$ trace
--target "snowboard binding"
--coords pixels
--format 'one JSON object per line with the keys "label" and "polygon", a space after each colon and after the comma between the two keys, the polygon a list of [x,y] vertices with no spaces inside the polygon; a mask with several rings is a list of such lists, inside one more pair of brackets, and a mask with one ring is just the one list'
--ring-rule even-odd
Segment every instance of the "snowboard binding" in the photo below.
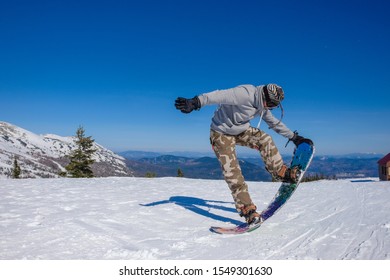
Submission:
{"label": "snowboard binding", "polygon": [[296,166],[289,168],[285,165],[283,165],[281,169],[278,174],[278,175],[282,182],[289,183],[297,183],[299,180],[300,176],[302,172],[300,168],[297,166]]}

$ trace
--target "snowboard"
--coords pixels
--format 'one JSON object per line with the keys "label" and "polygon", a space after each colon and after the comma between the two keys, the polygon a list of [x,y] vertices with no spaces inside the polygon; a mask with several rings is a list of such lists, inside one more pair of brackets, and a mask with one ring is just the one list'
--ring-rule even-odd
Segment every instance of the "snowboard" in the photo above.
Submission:
{"label": "snowboard", "polygon": [[240,234],[253,231],[259,228],[262,223],[274,215],[288,200],[293,194],[297,188],[310,164],[312,159],[314,155],[315,150],[314,145],[304,142],[299,145],[295,148],[293,156],[290,165],[291,168],[298,166],[300,173],[297,183],[287,183],[283,182],[279,188],[271,202],[268,205],[260,214],[261,217],[258,223],[249,225],[247,223],[243,223],[237,226],[223,227],[218,227],[214,226],[210,228],[210,231],[220,234]]}

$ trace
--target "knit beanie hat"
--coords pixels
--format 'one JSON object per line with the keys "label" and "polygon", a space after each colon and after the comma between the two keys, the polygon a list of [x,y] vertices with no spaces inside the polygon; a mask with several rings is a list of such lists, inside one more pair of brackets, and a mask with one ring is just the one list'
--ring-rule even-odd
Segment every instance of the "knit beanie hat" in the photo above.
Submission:
{"label": "knit beanie hat", "polygon": [[276,84],[268,84],[263,87],[263,90],[264,96],[266,103],[267,107],[273,108],[278,106],[284,98],[284,92],[282,88]]}

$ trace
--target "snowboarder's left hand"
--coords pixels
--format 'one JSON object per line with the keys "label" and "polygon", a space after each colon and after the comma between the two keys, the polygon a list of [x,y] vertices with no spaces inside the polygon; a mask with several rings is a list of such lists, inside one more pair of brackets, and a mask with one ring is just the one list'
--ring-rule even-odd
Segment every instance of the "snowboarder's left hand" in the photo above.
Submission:
{"label": "snowboarder's left hand", "polygon": [[178,97],[175,101],[175,105],[176,109],[180,110],[182,113],[186,113],[187,114],[193,111],[194,110],[199,110],[201,107],[200,101],[198,97],[196,95],[195,97],[191,99],[187,99],[182,97]]}
{"label": "snowboarder's left hand", "polygon": [[297,146],[302,143],[307,143],[311,145],[313,145],[313,144],[312,140],[311,140],[307,138],[301,137],[303,136],[298,135],[298,132],[294,132],[294,135],[290,140]]}

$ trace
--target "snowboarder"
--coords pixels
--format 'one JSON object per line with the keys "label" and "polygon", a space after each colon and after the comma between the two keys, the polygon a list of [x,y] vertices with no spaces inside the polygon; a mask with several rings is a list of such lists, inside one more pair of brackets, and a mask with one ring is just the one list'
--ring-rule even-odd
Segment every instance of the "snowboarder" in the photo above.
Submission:
{"label": "snowboarder", "polygon": [[[260,214],[256,211],[257,207],[252,201],[237,158],[235,145],[245,146],[259,151],[267,170],[275,180],[286,182],[296,182],[299,176],[297,169],[290,169],[284,162],[271,136],[259,129],[262,119],[277,133],[287,138],[297,146],[302,142],[313,143],[310,139],[305,138],[292,131],[283,123],[272,115],[271,110],[280,106],[283,115],[283,110],[281,103],[284,98],[284,90],[276,84],[268,84],[259,86],[243,85],[224,90],[217,90],[199,95],[189,99],[180,97],[175,100],[175,108],[184,113],[189,113],[206,105],[219,105],[215,112],[211,122],[210,141],[216,156],[219,160],[224,178],[230,188],[238,213],[245,219],[248,224],[257,223],[260,219]],[[260,115],[260,121],[257,128],[250,126],[250,120]]]}

